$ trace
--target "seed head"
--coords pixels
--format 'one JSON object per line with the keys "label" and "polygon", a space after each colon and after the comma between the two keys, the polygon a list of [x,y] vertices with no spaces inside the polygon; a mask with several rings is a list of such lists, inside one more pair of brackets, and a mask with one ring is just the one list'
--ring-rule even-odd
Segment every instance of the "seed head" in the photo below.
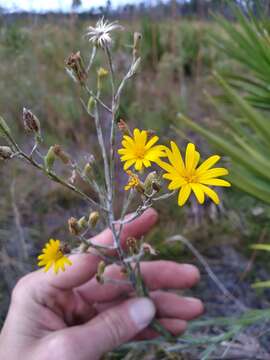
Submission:
{"label": "seed head", "polygon": [[73,235],[79,235],[81,231],[80,227],[76,218],[72,217],[68,220],[68,222],[69,232]]}
{"label": "seed head", "polygon": [[68,154],[63,150],[61,146],[56,144],[56,145],[53,146],[53,150],[56,157],[57,157],[66,165],[68,165],[70,162],[70,158]]}
{"label": "seed head", "polygon": [[7,146],[0,146],[0,160],[6,160],[11,158],[13,154],[13,152],[11,148]]}
{"label": "seed head", "polygon": [[26,131],[31,132],[36,134],[40,134],[40,130],[41,130],[40,126],[40,122],[39,120],[29,109],[23,108],[23,121],[24,127]]}
{"label": "seed head", "polygon": [[121,30],[124,28],[117,23],[118,22],[111,22],[110,24],[108,20],[104,20],[104,18],[102,18],[97,22],[95,27],[90,26],[88,27],[86,35],[91,43],[95,46],[99,47],[104,48],[110,45],[112,41],[111,36],[111,32],[115,30]]}
{"label": "seed head", "polygon": [[66,63],[65,61],[68,70],[71,71],[72,74],[74,78],[75,79],[79,82],[81,86],[84,86],[87,79],[87,73],[79,50],[77,53],[73,53],[67,58]]}

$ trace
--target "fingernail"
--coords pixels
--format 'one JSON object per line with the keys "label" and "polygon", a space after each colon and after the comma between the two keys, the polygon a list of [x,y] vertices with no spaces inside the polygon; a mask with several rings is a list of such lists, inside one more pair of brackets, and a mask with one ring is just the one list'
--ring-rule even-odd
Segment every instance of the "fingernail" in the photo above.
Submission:
{"label": "fingernail", "polygon": [[156,309],[153,303],[150,299],[146,298],[142,298],[134,300],[131,304],[129,310],[130,312],[130,316],[138,329],[139,330],[141,330],[147,327],[155,316]]}

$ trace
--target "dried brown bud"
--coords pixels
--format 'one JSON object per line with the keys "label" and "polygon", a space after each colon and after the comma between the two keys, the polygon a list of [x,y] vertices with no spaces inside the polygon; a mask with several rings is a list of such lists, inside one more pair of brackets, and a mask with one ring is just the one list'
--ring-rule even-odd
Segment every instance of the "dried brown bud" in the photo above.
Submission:
{"label": "dried brown bud", "polygon": [[72,71],[73,74],[80,84],[82,86],[84,86],[87,79],[87,72],[86,72],[84,64],[79,51],[78,52],[74,54],[74,53],[71,54],[66,61],[66,65],[68,69]]}
{"label": "dried brown bud", "polygon": [[70,254],[71,252],[71,250],[68,244],[66,243],[61,243],[60,247],[60,251],[65,255],[66,254]]}
{"label": "dried brown bud", "polygon": [[133,255],[139,252],[139,248],[137,239],[133,237],[128,237],[126,241],[127,246],[130,253]]}
{"label": "dried brown bud", "polygon": [[12,157],[13,153],[12,149],[10,147],[6,146],[0,146],[0,160],[4,160],[9,159]]}
{"label": "dried brown bud", "polygon": [[73,217],[71,217],[68,221],[69,232],[73,235],[77,235],[76,236],[80,234],[81,230],[78,223],[77,219]]}
{"label": "dried brown bud", "polygon": [[89,226],[92,226],[90,227],[95,228],[100,218],[100,216],[99,212],[95,211],[90,213],[88,222]]}
{"label": "dried brown bud", "polygon": [[29,109],[23,108],[23,121],[24,127],[26,131],[38,134],[40,134],[41,129],[40,126],[40,122],[39,120]]}
{"label": "dried brown bud", "polygon": [[97,281],[102,284],[104,283],[104,279],[103,277],[106,267],[106,263],[103,261],[101,261],[98,265],[97,271],[96,278]]}
{"label": "dried brown bud", "polygon": [[120,119],[117,124],[118,126],[119,131],[124,135],[132,136],[132,134],[129,127],[128,126],[126,122],[122,119]]}
{"label": "dried brown bud", "polygon": [[145,243],[142,245],[143,247],[144,252],[154,256],[158,255],[158,252],[149,244]]}
{"label": "dried brown bud", "polygon": [[70,158],[68,154],[62,149],[60,145],[54,145],[53,148],[54,153],[56,157],[57,157],[66,165],[68,165],[70,162]]}

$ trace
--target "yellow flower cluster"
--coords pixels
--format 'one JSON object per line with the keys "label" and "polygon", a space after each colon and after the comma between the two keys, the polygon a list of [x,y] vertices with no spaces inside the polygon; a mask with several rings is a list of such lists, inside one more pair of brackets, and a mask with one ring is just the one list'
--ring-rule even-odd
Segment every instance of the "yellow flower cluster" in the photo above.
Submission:
{"label": "yellow flower cluster", "polygon": [[[124,170],[128,169],[132,166],[138,171],[142,171],[144,167],[151,167],[151,161],[155,163],[165,171],[164,178],[170,181],[168,188],[170,190],[179,190],[178,201],[179,206],[183,206],[187,201],[193,191],[199,203],[203,204],[207,195],[215,204],[219,204],[219,199],[218,194],[209,186],[215,186],[228,187],[232,185],[229,182],[220,178],[221,176],[228,175],[228,170],[224,168],[212,168],[220,160],[220,156],[214,155],[210,157],[199,165],[200,159],[200,154],[196,149],[194,144],[190,143],[186,147],[185,159],[183,159],[179,148],[176,143],[172,141],[169,148],[162,145],[155,145],[159,139],[156,135],[149,139],[145,130],[134,129],[133,137],[125,135],[122,142],[123,147],[117,151],[121,156],[121,161],[124,162]],[[135,178],[134,175],[125,188],[127,190],[135,186]],[[162,160],[161,158],[167,158]]]}

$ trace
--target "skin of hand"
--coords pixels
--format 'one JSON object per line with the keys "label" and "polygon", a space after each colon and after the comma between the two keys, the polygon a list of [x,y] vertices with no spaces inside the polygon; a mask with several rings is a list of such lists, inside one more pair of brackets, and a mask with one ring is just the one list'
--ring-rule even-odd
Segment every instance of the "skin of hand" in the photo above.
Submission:
{"label": "skin of hand", "polygon": [[[189,288],[199,280],[199,272],[195,266],[184,264],[179,264],[168,261],[154,261],[142,263],[142,272],[145,283],[151,291],[151,298],[137,298],[133,296],[131,287],[126,284],[114,284],[106,283],[102,285],[96,281],[95,276],[100,259],[93,254],[71,255],[72,265],[60,274],[56,275],[51,272],[45,273],[41,270],[28,274],[20,280],[13,290],[9,311],[0,335],[0,360],[18,360],[22,358],[26,360],[93,360],[100,359],[103,354],[130,340],[150,339],[158,335],[148,326],[155,316],[172,334],[177,335],[183,332],[187,325],[187,321],[199,316],[203,311],[203,306],[200,300],[180,296],[164,290]],[[139,218],[125,226],[122,235],[123,245],[128,236],[139,238],[153,227],[159,217],[153,209],[149,209]],[[112,236],[110,230],[105,230],[94,238],[97,244],[112,244]],[[105,274],[109,277],[115,279],[123,279],[123,275],[117,266],[113,265],[108,267]]]}

